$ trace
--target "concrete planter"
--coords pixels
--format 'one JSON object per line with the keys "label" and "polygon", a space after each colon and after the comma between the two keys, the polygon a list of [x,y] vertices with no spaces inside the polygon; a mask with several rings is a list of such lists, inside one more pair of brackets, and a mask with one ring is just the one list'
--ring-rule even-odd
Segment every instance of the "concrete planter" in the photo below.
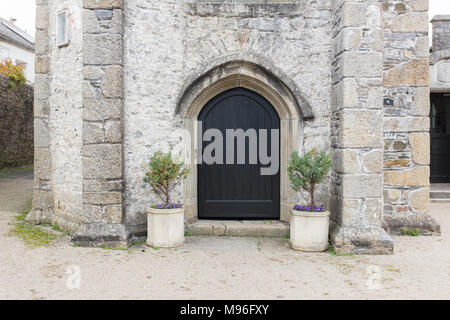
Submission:
{"label": "concrete planter", "polygon": [[329,245],[328,241],[330,212],[302,212],[293,210],[291,215],[290,234],[290,242],[291,246],[294,250],[298,250],[312,252],[318,252],[327,250]]}
{"label": "concrete planter", "polygon": [[174,209],[163,209],[147,208],[148,217],[147,246],[169,248],[182,246],[184,242],[184,208]]}

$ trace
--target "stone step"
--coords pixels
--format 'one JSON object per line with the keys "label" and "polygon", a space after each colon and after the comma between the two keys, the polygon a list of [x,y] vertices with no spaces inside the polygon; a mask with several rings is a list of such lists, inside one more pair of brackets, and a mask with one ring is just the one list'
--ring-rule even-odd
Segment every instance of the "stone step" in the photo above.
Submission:
{"label": "stone step", "polygon": [[189,233],[194,236],[224,236],[247,237],[263,237],[280,238],[289,236],[289,225],[279,221],[251,221],[247,220],[241,221],[231,220],[233,221],[219,220],[199,220],[191,224],[187,225],[186,230]]}
{"label": "stone step", "polygon": [[430,201],[432,203],[450,203],[450,198],[431,198]]}
{"label": "stone step", "polygon": [[448,191],[431,191],[430,194],[430,198],[433,199],[450,199],[450,192]]}

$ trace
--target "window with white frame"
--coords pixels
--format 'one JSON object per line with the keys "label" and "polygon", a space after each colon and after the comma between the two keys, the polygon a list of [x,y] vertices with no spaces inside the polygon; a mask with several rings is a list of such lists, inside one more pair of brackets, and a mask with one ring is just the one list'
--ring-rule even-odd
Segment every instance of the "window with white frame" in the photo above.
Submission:
{"label": "window with white frame", "polygon": [[57,14],[57,36],[56,34],[57,41],[57,45],[59,46],[63,46],[68,44],[69,43],[68,22],[68,14],[67,10],[66,10]]}

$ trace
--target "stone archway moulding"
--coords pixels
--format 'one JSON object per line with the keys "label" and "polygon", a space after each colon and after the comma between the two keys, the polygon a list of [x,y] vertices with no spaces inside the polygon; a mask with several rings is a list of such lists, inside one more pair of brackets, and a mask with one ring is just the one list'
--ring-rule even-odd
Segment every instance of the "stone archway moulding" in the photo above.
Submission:
{"label": "stone archway moulding", "polygon": [[[259,57],[248,55],[232,55],[213,62],[212,67],[203,69],[209,70],[204,73],[197,73],[182,92],[176,108],[176,116],[181,117],[184,122],[185,129],[189,131],[191,136],[190,147],[190,163],[194,164],[198,153],[196,147],[197,117],[206,103],[219,94],[230,89],[241,87],[256,92],[268,100],[276,110],[280,118],[280,138],[281,142],[280,153],[280,220],[289,222],[291,209],[295,200],[295,194],[290,188],[287,170],[290,154],[301,146],[302,128],[302,120],[313,117],[311,107],[293,83],[283,74],[274,70],[267,61]],[[188,222],[196,221],[197,217],[197,165],[191,165],[190,174],[185,183],[185,209]],[[289,88],[286,82],[292,83]]]}

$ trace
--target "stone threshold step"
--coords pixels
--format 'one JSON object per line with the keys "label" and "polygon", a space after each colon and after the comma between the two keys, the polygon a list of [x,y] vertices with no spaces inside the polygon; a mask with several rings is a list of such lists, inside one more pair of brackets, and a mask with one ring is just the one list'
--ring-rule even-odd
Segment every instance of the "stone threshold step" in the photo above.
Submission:
{"label": "stone threshold step", "polygon": [[450,199],[450,191],[434,191],[430,192],[430,198],[435,199],[435,198],[442,199]]}
{"label": "stone threshold step", "polygon": [[450,198],[431,198],[430,201],[432,203],[450,203]]}
{"label": "stone threshold step", "polygon": [[223,236],[246,237],[262,237],[281,238],[289,235],[289,225],[283,222],[277,221],[251,221],[247,220],[239,221],[234,220],[230,221],[222,220],[199,220],[191,224],[187,225],[186,230],[189,233],[194,236]]}

